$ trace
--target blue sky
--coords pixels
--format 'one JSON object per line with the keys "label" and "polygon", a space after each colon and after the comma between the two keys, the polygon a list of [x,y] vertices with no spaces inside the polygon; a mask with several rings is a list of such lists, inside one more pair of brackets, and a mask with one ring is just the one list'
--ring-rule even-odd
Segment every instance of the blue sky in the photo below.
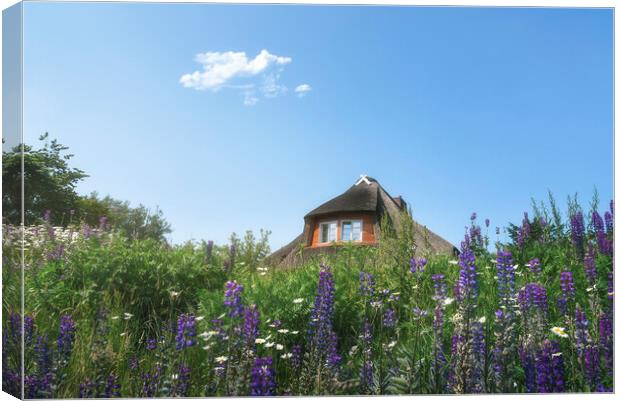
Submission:
{"label": "blue sky", "polygon": [[[91,175],[78,188],[81,193],[93,191],[152,207],[159,206],[173,226],[172,240],[211,239],[222,244],[232,231],[271,229],[274,250],[301,232],[304,213],[350,187],[362,172],[375,177],[393,195],[403,195],[412,207],[416,219],[457,245],[472,211],[491,219],[492,227],[519,221],[533,198],[542,199],[550,189],[563,204],[567,195],[577,192],[586,206],[595,186],[605,204],[613,195],[612,33],[613,11],[606,9],[370,7],[99,3],[95,4],[27,3],[24,9],[24,129],[27,142],[46,130],[75,153],[74,164]],[[305,83],[311,89],[302,96],[294,90]]]}

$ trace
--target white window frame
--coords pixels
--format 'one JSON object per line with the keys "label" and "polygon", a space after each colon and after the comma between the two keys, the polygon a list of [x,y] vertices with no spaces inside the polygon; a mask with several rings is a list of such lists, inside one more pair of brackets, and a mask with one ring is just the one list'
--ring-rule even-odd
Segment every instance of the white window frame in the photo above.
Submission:
{"label": "white window frame", "polygon": [[[340,221],[340,240],[343,242],[363,242],[363,220],[361,219],[344,219]],[[353,233],[353,223],[355,222],[359,222],[360,224],[360,238],[359,240],[355,240],[351,239],[351,240],[346,239],[346,240],[342,238],[342,234],[344,231],[343,227],[344,223],[351,223],[351,237]]]}
{"label": "white window frame", "polygon": [[[332,221],[323,221],[319,223],[319,228],[318,243],[321,244],[326,244],[337,241],[338,235],[338,223],[337,219]],[[329,226],[334,223],[336,227],[336,231],[333,240],[329,240],[329,231],[328,232],[328,240],[325,242],[322,241],[322,229],[323,225],[327,225],[329,230]]]}

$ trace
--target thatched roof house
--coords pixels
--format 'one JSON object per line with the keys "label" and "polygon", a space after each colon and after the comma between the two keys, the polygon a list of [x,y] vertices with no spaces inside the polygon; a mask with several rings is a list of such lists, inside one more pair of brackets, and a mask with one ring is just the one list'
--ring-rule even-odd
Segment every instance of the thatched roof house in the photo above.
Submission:
{"label": "thatched roof house", "polygon": [[[377,245],[380,240],[380,221],[385,215],[396,227],[407,210],[407,204],[401,196],[393,197],[373,178],[362,175],[358,181],[345,192],[314,209],[304,216],[304,231],[292,241],[269,256],[269,262],[273,264],[294,264],[299,257],[305,258],[324,252],[334,252],[342,242],[351,242],[355,244],[371,246]],[[414,221],[416,246],[419,252],[441,254],[453,254],[457,252],[456,248],[450,243],[420,224]]]}

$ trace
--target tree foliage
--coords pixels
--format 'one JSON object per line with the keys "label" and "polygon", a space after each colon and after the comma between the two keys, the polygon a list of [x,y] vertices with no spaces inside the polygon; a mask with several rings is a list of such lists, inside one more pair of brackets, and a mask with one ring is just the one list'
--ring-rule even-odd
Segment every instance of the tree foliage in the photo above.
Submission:
{"label": "tree foliage", "polygon": [[[70,210],[74,210],[79,197],[75,190],[78,182],[87,176],[83,170],[69,166],[69,161],[74,155],[65,152],[69,149],[54,140],[49,141],[47,132],[39,137],[39,141],[43,142],[43,147],[36,149],[29,145],[19,145],[8,152],[3,152],[3,194],[2,198],[4,221],[13,224],[21,223],[22,179],[25,187],[24,200],[24,221],[26,225],[33,224],[43,217],[46,210],[54,211],[51,223],[57,225],[67,224]],[[23,175],[22,172],[22,159],[23,161]]]}

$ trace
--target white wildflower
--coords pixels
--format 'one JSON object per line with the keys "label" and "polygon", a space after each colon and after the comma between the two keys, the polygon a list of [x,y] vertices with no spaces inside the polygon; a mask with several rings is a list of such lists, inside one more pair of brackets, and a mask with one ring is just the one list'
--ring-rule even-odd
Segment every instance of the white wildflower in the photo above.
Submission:
{"label": "white wildflower", "polygon": [[294,305],[295,304],[299,304],[303,302],[305,300],[302,298],[297,298],[293,300]]}
{"label": "white wildflower", "polygon": [[287,329],[279,329],[278,332],[284,334],[288,333],[290,331]]}
{"label": "white wildflower", "polygon": [[274,346],[274,343],[273,342],[269,342],[265,344],[266,349],[267,348],[270,348]]}
{"label": "white wildflower", "polygon": [[567,338],[568,336],[569,335],[565,332],[565,328],[559,327],[556,326],[556,327],[551,328],[551,331],[558,336],[563,338]]}
{"label": "white wildflower", "polygon": [[284,348],[285,347],[281,344],[276,344],[276,349],[279,350],[283,350]]}
{"label": "white wildflower", "polygon": [[265,339],[261,338],[256,338],[255,341],[256,344],[263,344],[267,341]]}
{"label": "white wildflower", "polygon": [[216,362],[221,363],[226,362],[228,359],[228,357],[224,356],[218,356],[220,357],[216,357],[215,360]]}

